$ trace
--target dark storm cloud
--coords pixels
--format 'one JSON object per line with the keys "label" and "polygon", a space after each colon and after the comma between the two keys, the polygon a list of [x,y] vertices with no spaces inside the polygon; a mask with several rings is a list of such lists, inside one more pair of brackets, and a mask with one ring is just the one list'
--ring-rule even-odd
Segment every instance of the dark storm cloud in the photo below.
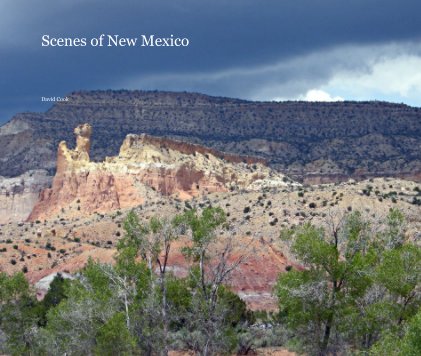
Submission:
{"label": "dark storm cloud", "polygon": [[[338,0],[266,0],[210,0],[98,1],[34,1],[4,0],[0,5],[0,121],[10,118],[13,113],[24,110],[44,110],[39,97],[63,95],[73,90],[118,88],[125,86],[132,88],[187,90],[197,90],[207,93],[251,98],[262,87],[275,87],[287,83],[292,90],[299,92],[311,82],[317,83],[332,75],[332,71],[347,65],[346,61],[335,65],[335,55],[329,57],[329,67],[323,65],[323,52],[346,46],[373,46],[391,43],[404,43],[406,49],[421,38],[421,6],[419,1],[411,0],[402,1],[390,0],[377,1],[369,0],[342,1]],[[41,48],[41,35],[93,37],[102,33],[135,36],[140,34],[173,35],[190,38],[191,44],[188,48]],[[316,52],[314,68],[307,64],[303,67],[291,65],[295,58],[310,58]],[[353,66],[364,68],[364,61],[351,60]],[[352,57],[352,50],[347,57]]]}

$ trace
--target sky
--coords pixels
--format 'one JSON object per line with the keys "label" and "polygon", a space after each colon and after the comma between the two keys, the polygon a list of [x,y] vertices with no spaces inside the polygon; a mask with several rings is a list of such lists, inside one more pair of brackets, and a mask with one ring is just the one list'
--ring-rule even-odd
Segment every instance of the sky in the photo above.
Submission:
{"label": "sky", "polygon": [[[353,100],[380,100],[421,106],[421,2],[417,0],[173,0],[121,0],[115,1],[91,0],[0,0],[0,124],[6,122],[17,112],[46,110],[52,105],[41,101],[41,97],[62,96],[77,90],[108,89],[129,89],[191,91],[213,95],[265,101],[299,100],[320,101]],[[143,34],[159,37],[187,37],[190,42],[189,47],[42,47],[41,36],[60,37],[97,37],[102,34],[119,35],[123,37],[138,37]]]}

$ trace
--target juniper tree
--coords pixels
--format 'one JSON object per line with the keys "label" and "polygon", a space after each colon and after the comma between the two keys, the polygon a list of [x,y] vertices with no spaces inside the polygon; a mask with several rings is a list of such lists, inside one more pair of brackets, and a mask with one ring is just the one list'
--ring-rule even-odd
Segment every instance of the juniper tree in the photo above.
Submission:
{"label": "juniper tree", "polygon": [[[178,223],[187,227],[190,244],[183,248],[183,253],[193,264],[190,273],[190,280],[192,291],[191,313],[190,324],[185,335],[184,339],[189,347],[203,355],[225,352],[234,348],[236,344],[236,336],[229,321],[233,314],[233,307],[243,305],[245,311],[245,305],[238,297],[233,298],[231,293],[224,287],[233,271],[245,260],[249,251],[248,243],[240,247],[236,246],[233,236],[230,232],[226,223],[226,213],[220,208],[205,208],[201,213],[191,209],[177,219]],[[227,302],[231,297],[231,303]],[[244,317],[244,313],[239,313]]]}
{"label": "juniper tree", "polygon": [[392,210],[381,227],[374,227],[357,212],[349,214],[335,224],[327,224],[328,228],[316,227],[308,223],[296,229],[282,232],[281,237],[291,243],[291,251],[303,268],[302,270],[294,270],[280,275],[276,288],[281,312],[290,328],[296,331],[305,342],[309,352],[323,355],[329,352],[334,353],[347,346],[353,348],[369,348],[381,335],[384,330],[393,329],[393,325],[398,325],[415,313],[420,304],[420,267],[421,261],[420,248],[414,245],[404,243],[404,223],[402,214],[396,210]]}

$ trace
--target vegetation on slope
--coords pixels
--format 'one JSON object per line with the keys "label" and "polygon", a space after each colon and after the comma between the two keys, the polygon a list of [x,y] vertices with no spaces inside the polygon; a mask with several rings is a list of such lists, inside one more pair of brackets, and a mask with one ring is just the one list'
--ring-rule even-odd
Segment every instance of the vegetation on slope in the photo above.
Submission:
{"label": "vegetation on slope", "polygon": [[[168,354],[168,350],[190,350],[202,355],[237,353],[248,355],[256,346],[285,345],[297,351],[321,355],[358,353],[416,355],[421,351],[419,341],[421,296],[420,291],[421,248],[405,239],[405,222],[399,210],[392,209],[385,221],[371,223],[358,212],[349,213],[342,218],[329,220],[325,230],[306,224],[281,233],[282,239],[291,243],[291,250],[304,269],[287,268],[288,272],[280,274],[275,291],[279,298],[280,314],[248,311],[244,302],[224,286],[231,272],[247,258],[234,252],[231,239],[221,240],[220,229],[227,229],[226,215],[221,208],[204,208],[201,212],[190,210],[169,220],[153,218],[146,224],[141,224],[137,215],[130,212],[124,223],[125,236],[119,241],[115,266],[90,261],[74,280],[56,277],[43,301],[37,302],[21,272],[12,276],[0,273],[0,352],[16,355],[109,355]],[[182,250],[192,265],[187,278],[175,279],[166,264],[176,239],[182,235],[189,235],[190,241]]]}
{"label": "vegetation on slope", "polygon": [[[345,218],[335,223],[333,218],[328,231],[308,224],[292,230],[282,232],[281,236],[292,243],[291,250],[306,269],[300,271],[294,270],[279,276],[277,287],[281,318],[294,332],[303,349],[310,354],[346,354],[361,350],[368,351],[372,347],[372,353],[385,355],[390,353],[381,353],[385,348],[396,347],[402,338],[409,344],[413,343],[412,331],[419,327],[419,317],[415,317],[421,306],[421,247],[405,241],[403,214],[392,208],[382,229],[375,228],[358,212],[351,213]],[[407,355],[401,351],[392,354]]]}

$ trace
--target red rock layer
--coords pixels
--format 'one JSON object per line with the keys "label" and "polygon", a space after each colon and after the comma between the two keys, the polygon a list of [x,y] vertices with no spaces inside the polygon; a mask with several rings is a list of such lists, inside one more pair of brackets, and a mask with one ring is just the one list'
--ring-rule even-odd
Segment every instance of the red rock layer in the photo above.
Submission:
{"label": "red rock layer", "polygon": [[[146,193],[168,196],[176,196],[181,199],[187,199],[203,194],[214,192],[227,192],[230,184],[238,179],[233,169],[227,170],[225,164],[234,165],[238,163],[257,163],[261,161],[255,158],[228,155],[200,146],[173,140],[158,138],[145,135],[128,135],[120,150],[120,156],[108,158],[106,162],[100,163],[89,162],[89,138],[91,130],[90,126],[85,124],[75,129],[77,144],[75,150],[69,150],[64,141],[59,144],[57,158],[57,170],[51,187],[42,192],[28,219],[31,221],[50,218],[65,214],[75,216],[97,212],[103,213],[122,208],[135,207],[145,202]],[[242,176],[241,184],[245,184],[243,177],[249,182],[261,178],[259,174],[253,173],[239,165],[239,171]],[[217,172],[210,168],[213,163],[220,168]],[[87,132],[81,141],[79,132]]]}
{"label": "red rock layer", "polygon": [[[135,207],[145,202],[145,197],[139,184],[142,184],[164,195],[177,195],[182,199],[187,199],[198,195],[202,192],[224,192],[228,190],[217,177],[205,177],[203,173],[190,170],[185,166],[178,170],[169,170],[162,168],[158,170],[148,169],[135,174],[125,173],[113,173],[105,171],[81,172],[66,171],[62,173],[58,172],[54,178],[52,187],[43,191],[37,203],[29,216],[29,220],[44,219],[61,212],[65,213],[70,204],[77,204],[76,209],[81,213],[108,212],[117,209]],[[73,215],[79,215],[75,211]]]}

